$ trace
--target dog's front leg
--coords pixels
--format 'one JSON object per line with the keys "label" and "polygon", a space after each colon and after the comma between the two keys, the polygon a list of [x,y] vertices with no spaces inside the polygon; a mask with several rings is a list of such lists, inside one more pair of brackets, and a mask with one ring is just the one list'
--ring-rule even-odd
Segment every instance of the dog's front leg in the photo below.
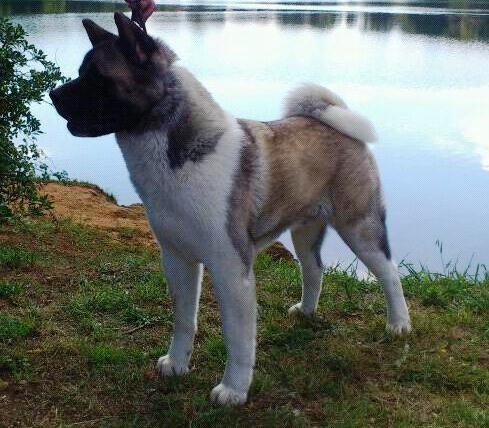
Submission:
{"label": "dog's front leg", "polygon": [[180,375],[188,372],[188,366],[193,347],[193,343],[197,327],[197,315],[202,276],[202,264],[187,259],[176,251],[165,247],[162,253],[162,266],[164,270],[172,299],[174,314],[174,331],[168,354],[158,359],[158,369],[162,375]]}
{"label": "dog's front leg", "polygon": [[251,383],[255,358],[256,332],[256,308],[255,283],[252,268],[247,268],[239,261],[230,257],[230,259],[221,260],[218,264],[210,267],[215,292],[219,302],[225,342],[227,353],[227,363],[222,381],[211,392],[212,401],[225,405],[237,405],[246,402],[249,387]]}

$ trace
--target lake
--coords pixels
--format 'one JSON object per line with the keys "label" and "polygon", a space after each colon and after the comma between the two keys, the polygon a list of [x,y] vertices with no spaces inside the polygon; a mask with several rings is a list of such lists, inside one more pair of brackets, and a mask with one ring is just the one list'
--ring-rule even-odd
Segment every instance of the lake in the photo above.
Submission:
{"label": "lake", "polygon": [[[224,108],[239,117],[268,120],[280,117],[283,98],[289,90],[302,82],[313,81],[337,91],[351,107],[370,117],[378,130],[379,142],[371,146],[379,165],[387,206],[387,220],[394,257],[441,271],[448,261],[457,262],[460,269],[489,261],[489,2],[444,1],[432,2],[409,1],[400,3],[322,2],[214,2],[169,2],[160,6],[148,23],[148,31],[166,41],[178,53],[182,63],[200,79]],[[75,77],[83,56],[90,46],[80,20],[89,17],[108,29],[115,30],[112,11],[126,9],[122,3],[59,1],[0,1],[0,15],[9,16],[27,30],[30,40],[47,53],[49,58],[60,66],[66,76]],[[66,170],[71,177],[96,183],[116,196],[121,205],[138,201],[113,135],[90,140],[72,137],[51,105],[45,103],[34,108],[44,131],[38,142],[54,168]],[[324,262],[349,264],[355,257],[332,231],[322,249]],[[286,235],[282,238],[289,247],[291,239]],[[444,246],[441,256],[437,242]]]}

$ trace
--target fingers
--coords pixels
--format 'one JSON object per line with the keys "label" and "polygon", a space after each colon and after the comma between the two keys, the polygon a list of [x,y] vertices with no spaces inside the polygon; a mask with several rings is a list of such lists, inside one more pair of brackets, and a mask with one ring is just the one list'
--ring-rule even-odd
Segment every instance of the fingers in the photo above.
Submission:
{"label": "fingers", "polygon": [[145,22],[152,14],[155,11],[156,7],[154,0],[142,0],[142,17]]}
{"label": "fingers", "polygon": [[152,14],[155,11],[156,7],[154,0],[125,0],[131,9],[132,10],[138,13],[138,18],[142,19],[142,23],[146,22],[147,20]]}

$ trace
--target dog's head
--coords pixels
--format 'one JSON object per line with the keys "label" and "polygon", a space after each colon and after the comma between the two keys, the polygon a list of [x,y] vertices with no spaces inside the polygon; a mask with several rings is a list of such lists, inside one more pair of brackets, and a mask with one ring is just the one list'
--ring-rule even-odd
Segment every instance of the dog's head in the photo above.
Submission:
{"label": "dog's head", "polygon": [[93,47],[86,55],[79,69],[79,77],[52,91],[50,96],[58,113],[68,121],[68,128],[73,135],[84,137],[94,137],[117,132],[136,129],[150,112],[165,95],[165,73],[177,56],[163,43],[155,41],[122,13],[115,13],[115,21],[119,34],[115,35],[105,30],[90,20],[82,20]]}

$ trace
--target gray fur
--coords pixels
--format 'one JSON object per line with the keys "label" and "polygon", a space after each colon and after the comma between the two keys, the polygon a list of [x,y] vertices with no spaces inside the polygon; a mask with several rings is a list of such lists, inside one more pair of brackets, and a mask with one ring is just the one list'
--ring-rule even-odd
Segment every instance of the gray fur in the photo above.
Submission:
{"label": "gray fur", "polygon": [[146,119],[139,124],[138,131],[145,132],[152,129],[165,132],[167,137],[167,153],[169,164],[172,169],[180,168],[188,161],[196,163],[202,160],[207,155],[213,152],[223,132],[221,129],[206,130],[201,129],[192,116],[190,103],[181,83],[172,70],[168,70],[164,77],[164,85],[166,93],[162,100],[156,105]]}
{"label": "gray fur", "polygon": [[325,225],[321,230],[317,237],[312,246],[312,251],[313,251],[316,262],[319,268],[323,268],[323,265],[321,257],[321,251],[322,243],[323,243],[327,228]]}
{"label": "gray fur", "polygon": [[331,104],[321,100],[315,100],[308,98],[299,101],[296,106],[298,112],[300,112],[299,116],[311,117],[315,117],[321,112],[327,109]]}
{"label": "gray fur", "polygon": [[249,230],[252,219],[252,180],[255,169],[257,154],[257,147],[253,136],[243,121],[238,121],[244,132],[245,136],[241,150],[239,162],[234,179],[234,184],[229,198],[229,202],[227,218],[227,230],[233,244],[247,270],[251,268],[254,250],[253,243]]}
{"label": "gray fur", "polygon": [[382,229],[379,240],[379,246],[380,248],[383,252],[388,260],[391,260],[391,252],[389,242],[388,240],[388,236],[386,224],[386,215],[385,208],[382,208],[380,213]]}
{"label": "gray fur", "polygon": [[195,163],[200,161],[208,154],[214,151],[222,132],[217,132],[213,135],[202,135],[202,130],[197,128],[193,122],[189,105],[187,98],[181,87],[180,82],[169,73],[169,79],[171,89],[168,93],[166,102],[170,104],[170,109],[173,113],[171,119],[167,126],[168,147],[167,152],[170,166],[172,169],[184,166],[185,162],[190,161]]}

